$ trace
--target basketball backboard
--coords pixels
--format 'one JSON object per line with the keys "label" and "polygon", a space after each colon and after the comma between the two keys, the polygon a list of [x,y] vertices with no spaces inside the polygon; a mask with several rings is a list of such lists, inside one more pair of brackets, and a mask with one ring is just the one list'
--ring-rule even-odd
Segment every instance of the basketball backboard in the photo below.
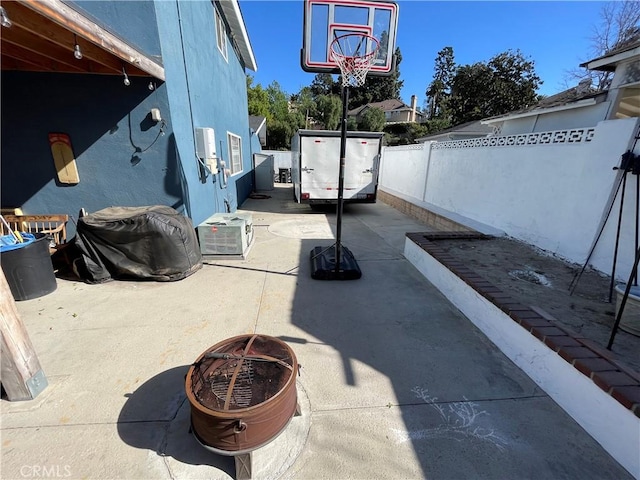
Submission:
{"label": "basketball backboard", "polygon": [[[365,34],[376,38],[380,44],[368,75],[382,76],[391,74],[395,68],[395,61],[394,57],[398,16],[398,5],[393,2],[371,0],[367,1],[353,0],[304,0],[304,14],[303,45],[301,55],[301,66],[306,72],[341,74],[340,70],[331,53],[331,44],[336,37],[356,33]],[[361,47],[360,54],[370,53],[375,47],[375,42],[362,37],[366,44]]]}

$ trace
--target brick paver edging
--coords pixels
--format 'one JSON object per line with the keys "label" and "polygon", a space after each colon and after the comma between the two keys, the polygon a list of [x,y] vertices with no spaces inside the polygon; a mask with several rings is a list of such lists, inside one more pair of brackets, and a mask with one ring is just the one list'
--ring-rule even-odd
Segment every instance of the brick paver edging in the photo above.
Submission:
{"label": "brick paver edging", "polygon": [[480,239],[489,237],[473,232],[429,232],[425,233],[408,233],[407,237],[507,315],[514,321],[524,328],[591,380],[599,387],[640,418],[640,374],[616,360],[613,353],[599,346],[594,342],[559,324],[555,319],[538,307],[531,307],[523,305],[446,252],[437,243],[437,239]]}

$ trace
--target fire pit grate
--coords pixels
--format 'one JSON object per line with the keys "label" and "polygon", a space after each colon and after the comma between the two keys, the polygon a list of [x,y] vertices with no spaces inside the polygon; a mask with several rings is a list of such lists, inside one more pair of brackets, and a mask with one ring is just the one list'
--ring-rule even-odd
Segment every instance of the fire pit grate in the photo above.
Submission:
{"label": "fire pit grate", "polygon": [[193,365],[191,377],[194,394],[199,403],[205,407],[215,410],[227,411],[248,408],[269,400],[283,388],[293,374],[293,362],[288,350],[278,343],[266,341],[263,337],[254,336],[225,346],[221,349],[205,353],[200,360]]}
{"label": "fire pit grate", "polygon": [[[236,380],[236,384],[232,392],[230,401],[230,405],[234,407],[245,408],[250,406],[253,395],[253,391],[252,387],[253,381],[253,362],[245,359]],[[223,408],[226,397],[229,390],[230,381],[236,368],[236,364],[227,364],[222,368],[217,370],[209,379],[211,390],[217,399],[218,403],[217,408]],[[203,405],[207,405],[209,402],[203,398],[198,398]],[[201,391],[205,392],[208,390],[204,389]]]}

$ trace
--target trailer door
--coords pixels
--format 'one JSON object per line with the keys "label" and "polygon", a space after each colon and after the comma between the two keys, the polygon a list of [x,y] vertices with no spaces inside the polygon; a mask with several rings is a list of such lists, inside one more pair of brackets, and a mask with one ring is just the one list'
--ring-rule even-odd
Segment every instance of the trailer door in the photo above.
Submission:
{"label": "trailer door", "polygon": [[311,137],[301,137],[301,173],[300,171],[302,192],[309,194],[308,200],[336,200],[338,195],[337,189],[338,187],[340,138],[320,136]]}
{"label": "trailer door", "polygon": [[380,140],[376,138],[348,138],[347,142],[345,166],[344,199],[366,199],[368,195],[372,195],[376,193],[376,183],[378,163],[379,144]]}

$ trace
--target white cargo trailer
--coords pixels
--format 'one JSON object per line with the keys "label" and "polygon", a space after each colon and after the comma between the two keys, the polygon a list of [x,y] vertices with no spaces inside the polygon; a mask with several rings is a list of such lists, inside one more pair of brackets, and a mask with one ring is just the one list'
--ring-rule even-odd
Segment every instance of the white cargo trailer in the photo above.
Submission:
{"label": "white cargo trailer", "polygon": [[[291,175],[296,203],[321,204],[338,203],[338,185],[340,162],[340,149],[341,135],[340,131],[315,130],[299,130],[292,140],[292,162]],[[353,131],[347,133],[343,198],[345,203],[375,203],[377,194],[378,175],[383,136],[382,132],[365,132]]]}

